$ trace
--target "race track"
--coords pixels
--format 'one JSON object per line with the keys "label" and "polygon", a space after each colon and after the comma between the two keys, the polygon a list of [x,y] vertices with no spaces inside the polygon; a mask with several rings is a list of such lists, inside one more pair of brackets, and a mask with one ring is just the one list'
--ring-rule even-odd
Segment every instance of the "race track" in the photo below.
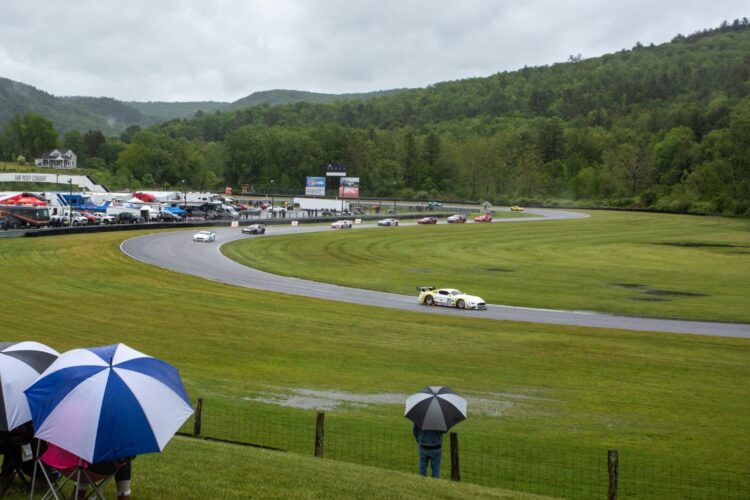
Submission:
{"label": "race track", "polygon": [[[127,255],[137,260],[163,268],[223,283],[255,289],[343,302],[431,314],[445,314],[465,317],[631,330],[746,338],[750,338],[750,324],[719,323],[620,316],[582,311],[566,311],[494,305],[488,305],[487,311],[470,311],[441,307],[428,307],[418,304],[415,295],[403,295],[358,289],[275,275],[244,266],[225,257],[219,250],[222,244],[239,239],[314,232],[331,231],[328,226],[268,226],[265,236],[243,235],[238,228],[216,228],[216,243],[194,243],[191,238],[197,229],[175,232],[160,232],[125,240],[120,249]],[[496,219],[494,223],[537,223],[556,220],[586,218],[585,214],[552,210],[535,209],[526,211],[541,216],[532,218]],[[357,230],[398,230],[395,228],[377,228],[371,225],[353,227]],[[415,224],[405,222],[400,225]]]}

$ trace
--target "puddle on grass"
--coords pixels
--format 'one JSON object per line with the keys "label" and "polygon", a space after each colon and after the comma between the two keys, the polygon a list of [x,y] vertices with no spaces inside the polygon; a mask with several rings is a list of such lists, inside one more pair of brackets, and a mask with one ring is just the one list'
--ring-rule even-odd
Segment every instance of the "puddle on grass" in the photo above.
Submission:
{"label": "puddle on grass", "polygon": [[641,284],[625,283],[610,283],[610,285],[616,286],[624,288],[633,289],[646,288],[646,285]]}
{"label": "puddle on grass", "polygon": [[654,244],[669,246],[673,246],[689,248],[742,248],[746,245],[739,245],[719,243],[697,242],[688,242],[660,242]]}
{"label": "puddle on grass", "polygon": [[610,283],[610,285],[628,289],[651,297],[635,296],[637,297],[630,297],[629,300],[634,300],[652,302],[660,302],[669,301],[669,297],[677,298],[682,297],[686,298],[695,297],[707,297],[710,295],[704,293],[669,290],[651,288],[646,285],[633,283]]}
{"label": "puddle on grass", "polygon": [[677,291],[654,289],[648,289],[642,292],[651,295],[661,296],[676,297],[706,297],[710,295],[696,292],[689,292]]}
{"label": "puddle on grass", "polygon": [[[325,391],[301,388],[278,388],[277,390],[259,391],[243,398],[244,400],[302,409],[313,409],[321,411],[345,411],[351,409],[365,409],[371,405],[403,405],[406,398],[411,394],[394,393],[360,394],[343,391]],[[516,406],[522,405],[524,401],[547,399],[530,395],[506,393],[480,393],[475,395],[462,394],[467,400],[470,413],[476,415],[501,416],[509,409]]]}

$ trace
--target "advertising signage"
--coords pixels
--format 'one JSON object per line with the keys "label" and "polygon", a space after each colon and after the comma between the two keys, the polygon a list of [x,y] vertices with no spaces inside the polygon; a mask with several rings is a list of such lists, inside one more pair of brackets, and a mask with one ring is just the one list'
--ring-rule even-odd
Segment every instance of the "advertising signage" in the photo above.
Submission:
{"label": "advertising signage", "polygon": [[341,198],[359,198],[359,189],[360,177],[343,177],[340,179],[339,196]]}
{"label": "advertising signage", "polygon": [[331,163],[326,166],[326,176],[329,177],[333,176],[336,177],[342,177],[346,176],[346,165],[342,164],[335,164]]}
{"label": "advertising signage", "polygon": [[311,177],[307,176],[306,179],[305,196],[325,196],[326,181],[326,177]]}

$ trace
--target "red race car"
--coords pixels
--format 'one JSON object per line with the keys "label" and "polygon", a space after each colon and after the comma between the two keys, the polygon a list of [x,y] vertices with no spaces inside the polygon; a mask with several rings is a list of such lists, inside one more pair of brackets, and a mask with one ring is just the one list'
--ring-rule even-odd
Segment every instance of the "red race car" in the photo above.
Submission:
{"label": "red race car", "polygon": [[481,215],[477,217],[474,218],[474,221],[477,222],[492,222],[492,216],[487,214],[483,215]]}
{"label": "red race car", "polygon": [[425,217],[423,218],[418,220],[417,223],[420,224],[437,224],[437,218],[435,217]]}

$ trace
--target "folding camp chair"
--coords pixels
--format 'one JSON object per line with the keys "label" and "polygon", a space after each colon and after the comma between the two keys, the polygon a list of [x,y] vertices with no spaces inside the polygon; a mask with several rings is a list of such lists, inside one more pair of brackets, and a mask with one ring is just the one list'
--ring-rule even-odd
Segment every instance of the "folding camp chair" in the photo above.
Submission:
{"label": "folding camp chair", "polygon": [[96,464],[97,467],[91,466],[79,457],[72,467],[57,468],[45,462],[45,455],[43,454],[36,459],[31,489],[31,498],[33,500],[37,474],[41,474],[48,488],[41,498],[43,500],[72,498],[77,499],[95,499],[104,500],[103,491],[108,482],[113,478],[118,466],[114,461],[103,464]]}

